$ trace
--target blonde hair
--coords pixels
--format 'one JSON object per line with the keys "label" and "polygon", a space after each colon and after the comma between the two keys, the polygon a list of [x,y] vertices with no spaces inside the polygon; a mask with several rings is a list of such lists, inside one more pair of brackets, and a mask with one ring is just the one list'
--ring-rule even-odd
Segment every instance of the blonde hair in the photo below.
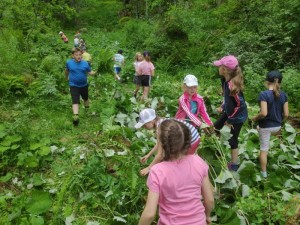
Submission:
{"label": "blonde hair", "polygon": [[139,61],[139,56],[142,56],[142,59],[143,57],[144,56],[140,53],[142,52],[137,52],[135,55],[134,59],[136,62]]}
{"label": "blonde hair", "polygon": [[235,69],[231,69],[225,66],[223,67],[226,68],[227,71],[229,76],[232,83],[232,87],[230,91],[230,95],[232,95],[232,96],[237,94],[241,91],[243,91],[244,87],[244,79],[242,71],[240,67],[238,65]]}
{"label": "blonde hair", "polygon": [[167,161],[179,158],[182,155],[186,155],[188,150],[191,145],[191,133],[187,126],[183,124],[183,123],[173,119],[166,119],[160,124],[159,129],[159,139],[161,144],[164,151],[164,160]]}
{"label": "blonde hair", "polygon": [[276,99],[278,99],[280,96],[280,84],[278,78],[276,78],[275,77],[274,82],[272,82],[268,81],[269,84],[273,84],[273,94]]}

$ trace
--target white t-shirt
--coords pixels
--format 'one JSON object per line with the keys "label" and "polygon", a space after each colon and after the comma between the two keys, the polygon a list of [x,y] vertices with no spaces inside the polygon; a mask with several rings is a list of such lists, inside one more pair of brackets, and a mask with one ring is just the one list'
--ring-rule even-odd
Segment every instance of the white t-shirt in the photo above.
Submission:
{"label": "white t-shirt", "polygon": [[121,67],[124,61],[124,56],[118,53],[114,55],[114,60],[115,62],[114,67]]}

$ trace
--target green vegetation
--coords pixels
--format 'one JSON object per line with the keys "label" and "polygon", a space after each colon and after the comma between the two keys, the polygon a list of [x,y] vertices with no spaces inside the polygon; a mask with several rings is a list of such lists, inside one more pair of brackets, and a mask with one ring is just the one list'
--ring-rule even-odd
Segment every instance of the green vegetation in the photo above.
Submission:
{"label": "green vegetation", "polygon": [[[74,1],[2,0],[0,4],[0,66],[0,224],[82,224],[95,225],[136,224],[143,209],[147,195],[146,178],[139,175],[139,170],[144,167],[138,159],[154,146],[153,133],[143,130],[136,131],[132,128],[140,110],[145,107],[154,107],[160,116],[174,116],[181,93],[181,82],[185,73],[195,74],[199,80],[199,93],[204,96],[209,113],[213,119],[217,118],[215,111],[221,100],[219,82],[216,69],[210,65],[212,61],[225,54],[236,54],[239,58],[244,72],[246,83],[245,93],[250,115],[257,113],[258,107],[256,101],[259,92],[264,89],[263,80],[266,72],[271,69],[280,69],[284,76],[282,87],[288,94],[292,116],[282,129],[281,135],[272,138],[268,168],[270,176],[267,180],[261,180],[257,158],[259,146],[257,132],[251,125],[244,125],[241,136],[240,157],[241,165],[237,173],[230,173],[225,166],[230,156],[227,145],[228,131],[223,130],[221,137],[202,135],[202,143],[198,153],[210,164],[210,177],[215,189],[216,206],[213,212],[213,224],[295,224],[299,221],[300,161],[299,111],[300,103],[299,80],[300,76],[299,1],[289,0],[264,1],[208,0],[169,1],[165,0],[145,1],[131,0],[127,1],[113,0],[109,1],[87,0]],[[76,129],[72,124],[72,113],[68,85],[64,77],[63,70],[73,44],[74,33],[81,28],[88,50],[93,55],[93,68],[99,72],[97,76],[89,78],[91,106],[87,112],[80,108],[80,125]],[[133,60],[135,52],[146,50],[151,51],[156,70],[149,101],[141,103],[132,98]],[[126,65],[123,72],[124,83],[115,82],[112,71],[112,54],[119,48],[123,48],[126,59]],[[63,43],[58,34],[60,30],[64,31],[69,39],[69,44]]]}

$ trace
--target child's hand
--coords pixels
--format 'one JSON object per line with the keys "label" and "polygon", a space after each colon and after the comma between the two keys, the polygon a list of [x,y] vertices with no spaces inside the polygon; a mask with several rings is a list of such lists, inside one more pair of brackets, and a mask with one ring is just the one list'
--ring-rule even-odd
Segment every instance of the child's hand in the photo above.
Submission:
{"label": "child's hand", "polygon": [[151,168],[147,167],[141,170],[140,171],[140,175],[145,176],[149,173],[150,169]]}
{"label": "child's hand", "polygon": [[144,156],[140,159],[140,162],[144,164],[148,159],[150,156],[148,154]]}
{"label": "child's hand", "polygon": [[223,108],[221,107],[219,107],[216,109],[218,113],[222,113],[223,112]]}
{"label": "child's hand", "polygon": [[233,129],[233,125],[228,123],[229,122],[225,122],[225,125],[229,127],[231,129]]}

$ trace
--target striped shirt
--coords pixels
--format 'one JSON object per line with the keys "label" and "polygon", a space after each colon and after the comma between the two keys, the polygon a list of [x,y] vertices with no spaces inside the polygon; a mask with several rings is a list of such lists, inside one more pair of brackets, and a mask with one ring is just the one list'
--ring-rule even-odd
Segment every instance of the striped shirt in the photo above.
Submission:
{"label": "striped shirt", "polygon": [[[183,120],[177,119],[173,119],[180,122],[181,122],[186,125],[189,129],[191,133],[191,145],[192,145],[200,139],[200,136],[196,128],[189,123]],[[158,122],[157,129],[163,121],[168,119],[169,118],[164,118],[163,120],[163,118]]]}

